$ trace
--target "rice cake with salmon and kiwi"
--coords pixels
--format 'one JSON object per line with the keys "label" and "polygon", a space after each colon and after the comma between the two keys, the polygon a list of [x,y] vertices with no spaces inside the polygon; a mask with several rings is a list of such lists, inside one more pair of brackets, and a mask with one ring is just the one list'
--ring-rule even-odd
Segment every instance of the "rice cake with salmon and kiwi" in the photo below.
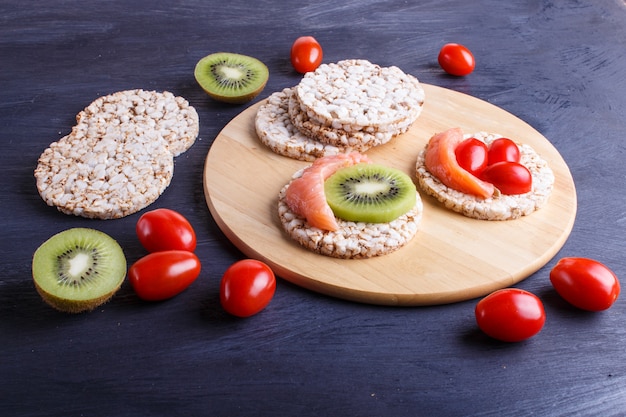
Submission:
{"label": "rice cake with salmon and kiwi", "polygon": [[361,259],[384,255],[400,249],[413,239],[417,232],[422,216],[423,204],[411,178],[403,172],[374,163],[366,156],[357,153],[335,155],[317,159],[313,164],[295,173],[292,178],[280,191],[278,197],[278,215],[283,228],[289,237],[307,249],[322,255],[344,259]]}

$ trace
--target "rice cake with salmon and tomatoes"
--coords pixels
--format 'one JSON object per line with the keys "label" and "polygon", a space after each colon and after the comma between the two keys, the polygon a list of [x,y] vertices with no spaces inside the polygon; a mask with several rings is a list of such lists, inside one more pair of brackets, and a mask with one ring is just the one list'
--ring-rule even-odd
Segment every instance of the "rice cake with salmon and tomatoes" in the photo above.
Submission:
{"label": "rice cake with salmon and tomatoes", "polygon": [[[416,177],[419,187],[427,194],[434,197],[448,209],[474,219],[485,220],[513,220],[533,213],[546,205],[553,189],[555,178],[553,171],[545,160],[529,145],[521,143],[516,143],[520,152],[520,163],[528,169],[532,177],[532,186],[530,191],[522,194],[510,195],[503,194],[496,188],[491,196],[485,198],[457,190],[445,184],[427,168],[426,158],[429,142],[423,150],[419,152],[416,162]],[[495,133],[479,132],[472,134],[461,134],[464,140],[473,137],[483,142],[488,146],[495,140],[504,136]]]}

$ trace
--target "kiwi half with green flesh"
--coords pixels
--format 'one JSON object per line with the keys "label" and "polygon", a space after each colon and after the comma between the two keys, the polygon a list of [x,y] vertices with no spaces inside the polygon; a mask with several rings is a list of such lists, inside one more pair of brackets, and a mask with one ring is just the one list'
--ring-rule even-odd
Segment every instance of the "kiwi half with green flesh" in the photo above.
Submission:
{"label": "kiwi half with green flesh", "polygon": [[115,240],[103,232],[86,228],[72,228],[52,236],[35,251],[32,264],[32,274],[36,289],[46,303],[63,312],[76,313],[92,310],[109,300],[121,286],[126,275],[127,267],[126,259],[121,247]]}
{"label": "kiwi half with green flesh", "polygon": [[198,83],[208,95],[219,101],[236,104],[248,102],[258,95],[264,89],[269,77],[269,71],[266,65],[256,58],[244,55],[226,52],[218,52],[202,58],[195,67],[194,75]]}
{"label": "kiwi half with green flesh", "polygon": [[360,163],[337,171],[325,181],[324,186],[327,202],[337,217],[344,220],[371,223],[384,223],[394,220],[412,209],[416,202],[416,188],[410,177],[403,172],[396,169],[377,164]]}

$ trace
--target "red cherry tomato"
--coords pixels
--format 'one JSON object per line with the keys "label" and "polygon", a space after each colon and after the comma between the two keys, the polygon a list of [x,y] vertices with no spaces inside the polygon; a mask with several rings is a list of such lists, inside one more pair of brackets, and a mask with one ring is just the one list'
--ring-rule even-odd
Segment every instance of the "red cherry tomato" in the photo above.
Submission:
{"label": "red cherry tomato", "polygon": [[438,57],[438,61],[443,70],[452,75],[459,76],[464,76],[469,74],[475,69],[475,60],[473,55],[469,49],[462,45],[454,43],[448,43],[443,46],[440,51]]}
{"label": "red cherry tomato", "polygon": [[475,138],[470,138],[461,142],[455,149],[455,153],[458,164],[464,169],[477,177],[486,167],[488,162],[488,149],[485,143]]}
{"label": "red cherry tomato", "polygon": [[619,296],[620,290],[620,284],[618,278],[610,269],[600,262],[586,258],[567,257],[559,260],[550,273],[550,281],[559,295],[568,302],[578,308],[590,311],[601,311],[610,308]]}
{"label": "red cherry tomato", "polygon": [[313,71],[321,64],[323,57],[323,52],[321,46],[316,39],[310,36],[303,36],[296,39],[291,48],[290,56],[292,65],[297,72],[302,73]]}
{"label": "red cherry tomato", "polygon": [[187,251],[173,250],[151,253],[137,260],[129,269],[129,280],[136,294],[142,299],[149,301],[158,301],[171,298],[183,291],[193,283],[199,275],[201,268],[201,263],[195,254]]}
{"label": "red cherry tomato", "polygon": [[489,165],[482,172],[480,178],[493,184],[502,194],[513,195],[523,194],[532,190],[532,176],[530,172],[524,165],[514,162],[505,161]]}
{"label": "red cherry tomato", "polygon": [[499,162],[507,161],[519,163],[521,155],[517,144],[510,139],[506,138],[497,138],[490,144],[488,152],[488,160],[490,165]]}
{"label": "red cherry tomato", "polygon": [[222,278],[220,289],[220,300],[223,307],[228,313],[240,317],[249,317],[263,310],[270,302],[275,292],[276,282],[274,274],[270,267],[262,262],[251,259],[245,259],[232,264],[225,272]]}
{"label": "red cherry tomato", "polygon": [[475,313],[477,324],[484,333],[493,338],[507,342],[518,342],[529,338],[540,332],[544,325],[546,316],[543,305],[539,298],[532,293],[519,289],[509,288],[496,291],[482,299],[476,304]]}
{"label": "red cherry tomato", "polygon": [[186,218],[179,213],[169,209],[161,208],[144,213],[139,219],[136,225],[136,232],[140,242],[144,248],[150,252],[155,252],[169,250],[183,250],[193,252],[196,247],[196,237],[195,232],[191,225]]}

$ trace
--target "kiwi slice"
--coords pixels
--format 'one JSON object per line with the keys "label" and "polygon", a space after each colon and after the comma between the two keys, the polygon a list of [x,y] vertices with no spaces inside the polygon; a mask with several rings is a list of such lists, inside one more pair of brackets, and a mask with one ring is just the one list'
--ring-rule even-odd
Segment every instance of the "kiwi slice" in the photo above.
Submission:
{"label": "kiwi slice", "polygon": [[250,101],[264,89],[269,77],[269,71],[266,65],[256,58],[239,54],[224,52],[219,52],[204,57],[196,65],[194,75],[198,83],[208,95],[217,100],[229,103],[240,104]]}
{"label": "kiwi slice", "polygon": [[343,220],[373,223],[383,223],[392,221],[413,208],[416,202],[416,188],[410,177],[402,171],[377,164],[366,164],[362,163],[338,170],[325,181],[324,186],[327,201],[336,216]]}
{"label": "kiwi slice", "polygon": [[32,273],[36,289],[46,303],[63,312],[76,313],[92,310],[109,300],[120,287],[126,275],[127,265],[123,251],[117,242],[105,233],[93,229],[83,228],[72,228],[52,236],[35,251],[32,264]]}

